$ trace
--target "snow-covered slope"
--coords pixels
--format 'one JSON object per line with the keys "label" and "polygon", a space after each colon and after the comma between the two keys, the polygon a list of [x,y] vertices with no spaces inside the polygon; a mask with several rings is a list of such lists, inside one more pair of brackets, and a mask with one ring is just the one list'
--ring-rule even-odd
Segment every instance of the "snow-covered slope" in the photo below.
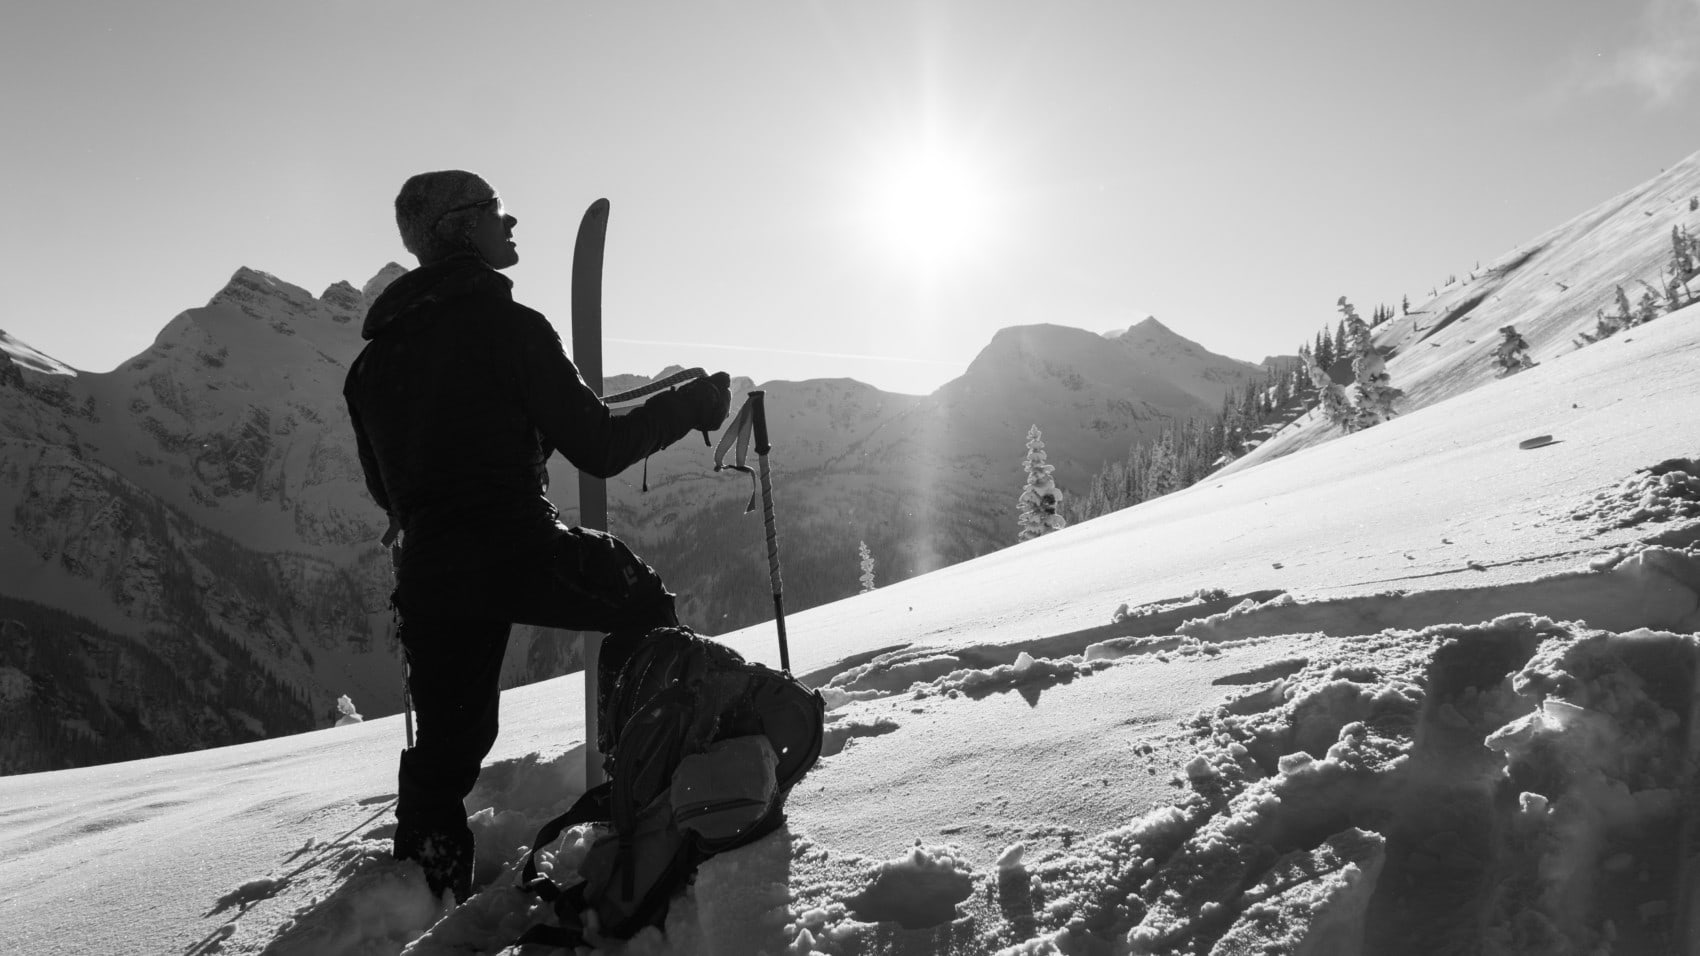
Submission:
{"label": "snow-covered slope", "polygon": [[[1691,409],[1700,363],[1700,309],[1690,309],[1568,357],[1417,410],[1384,425],[993,554],[789,618],[793,666],[831,698],[828,756],[791,796],[788,828],[707,864],[661,934],[650,932],[618,952],[630,954],[881,953],[1674,953],[1694,950],[1696,885],[1691,874],[1700,616],[1700,426]],[[537,823],[578,789],[579,684],[571,677],[505,693],[502,737],[473,799],[483,891],[442,920],[415,867],[386,860],[400,719],[128,764],[0,779],[0,950],[12,953],[384,953],[432,953],[494,952],[531,917],[506,873]],[[729,636],[742,652],[775,660],[770,626]],[[553,859],[564,870],[585,847],[571,834]]]}
{"label": "snow-covered slope", "polygon": [[[1406,392],[1396,409],[1405,414],[1494,381],[1501,371],[1493,359],[1502,326],[1512,325],[1527,341],[1532,359],[1540,363],[1568,361],[1576,352],[1579,333],[1594,331],[1596,312],[1615,312],[1618,286],[1635,302],[1650,288],[1663,297],[1671,255],[1673,227],[1700,233],[1700,154],[1696,152],[1648,181],[1607,200],[1546,233],[1458,275],[1425,301],[1413,296],[1410,314],[1397,316],[1374,329],[1374,344],[1393,351],[1387,366],[1393,385]],[[1242,469],[1339,436],[1342,430],[1314,414],[1289,427],[1228,468]]]}

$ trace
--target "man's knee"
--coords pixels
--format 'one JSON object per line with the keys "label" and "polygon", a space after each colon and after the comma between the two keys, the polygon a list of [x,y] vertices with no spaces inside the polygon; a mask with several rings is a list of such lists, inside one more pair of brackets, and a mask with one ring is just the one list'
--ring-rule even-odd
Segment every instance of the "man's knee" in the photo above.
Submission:
{"label": "man's knee", "polygon": [[673,595],[666,590],[656,572],[613,535],[584,528],[571,528],[557,542],[555,569],[559,585],[608,612],[636,621],[637,616],[660,623],[677,620],[673,610]]}

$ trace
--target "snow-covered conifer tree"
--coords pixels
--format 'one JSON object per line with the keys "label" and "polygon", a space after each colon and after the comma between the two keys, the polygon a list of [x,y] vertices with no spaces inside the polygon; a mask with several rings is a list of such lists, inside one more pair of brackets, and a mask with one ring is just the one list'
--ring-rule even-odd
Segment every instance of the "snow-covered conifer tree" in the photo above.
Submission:
{"label": "snow-covered conifer tree", "polygon": [[1596,328],[1591,332],[1580,332],[1573,344],[1578,348],[1593,344],[1614,334],[1623,327],[1615,316],[1608,315],[1602,308],[1596,311]]}
{"label": "snow-covered conifer tree", "polygon": [[1339,354],[1353,356],[1354,362],[1369,346],[1370,328],[1356,312],[1354,307],[1344,295],[1337,300],[1337,306],[1343,317],[1339,326],[1339,343],[1345,347]]}
{"label": "snow-covered conifer tree", "polygon": [[1169,435],[1166,431],[1151,449],[1151,456],[1147,471],[1146,483],[1148,498],[1155,498],[1169,493],[1182,487],[1175,447]]}
{"label": "snow-covered conifer tree", "polygon": [[1672,277],[1666,289],[1672,303],[1671,311],[1678,307],[1680,288],[1682,296],[1693,299],[1687,287],[1688,281],[1700,273],[1700,241],[1689,234],[1684,227],[1672,226],[1672,250],[1671,261],[1668,269]]}
{"label": "snow-covered conifer tree", "polygon": [[1034,424],[1027,435],[1027,454],[1023,462],[1027,478],[1025,487],[1018,500],[1019,541],[1025,541],[1066,526],[1066,520],[1060,512],[1060,493],[1051,477],[1054,467],[1048,463],[1040,429]]}
{"label": "snow-covered conifer tree", "polygon": [[1338,383],[1334,382],[1324,366],[1308,356],[1306,356],[1307,368],[1310,379],[1318,394],[1318,406],[1327,420],[1332,423],[1350,429],[1354,419],[1354,412],[1343,387]]}
{"label": "snow-covered conifer tree", "polygon": [[1325,370],[1331,367],[1335,357],[1333,348],[1332,339],[1326,332],[1326,330],[1318,333],[1316,340],[1316,345],[1313,351],[1316,364]]}
{"label": "snow-covered conifer tree", "polygon": [[859,542],[860,576],[860,593],[866,593],[876,588],[874,573],[875,569],[874,559],[864,540]]}
{"label": "snow-covered conifer tree", "polygon": [[349,695],[343,695],[338,698],[336,705],[337,717],[335,725],[340,727],[363,722],[363,716],[359,714]]}
{"label": "snow-covered conifer tree", "polygon": [[1501,377],[1513,374],[1534,365],[1528,354],[1528,344],[1512,325],[1501,327],[1502,340],[1497,347],[1495,355],[1497,364],[1501,367]]}
{"label": "snow-covered conifer tree", "polygon": [[1383,352],[1374,345],[1370,329],[1356,312],[1352,304],[1343,296],[1336,302],[1343,315],[1341,326],[1346,335],[1346,353],[1352,357],[1355,382],[1354,387],[1355,408],[1351,412],[1350,428],[1367,428],[1392,418],[1394,404],[1404,393],[1391,385]]}
{"label": "snow-covered conifer tree", "polygon": [[1650,288],[1645,289],[1637,304],[1635,315],[1636,324],[1644,324],[1658,318],[1662,313],[1658,298],[1654,291]]}

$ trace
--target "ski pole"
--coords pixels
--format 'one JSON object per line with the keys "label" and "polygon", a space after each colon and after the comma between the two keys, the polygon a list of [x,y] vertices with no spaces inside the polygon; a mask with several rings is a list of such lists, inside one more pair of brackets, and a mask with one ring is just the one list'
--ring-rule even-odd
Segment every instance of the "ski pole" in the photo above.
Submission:
{"label": "ski pole", "polygon": [[782,588],[775,515],[773,504],[771,475],[768,460],[768,453],[771,449],[765,415],[764,390],[751,390],[748,399],[751,406],[756,451],[758,459],[765,531],[782,669],[789,674],[790,668],[783,605]]}

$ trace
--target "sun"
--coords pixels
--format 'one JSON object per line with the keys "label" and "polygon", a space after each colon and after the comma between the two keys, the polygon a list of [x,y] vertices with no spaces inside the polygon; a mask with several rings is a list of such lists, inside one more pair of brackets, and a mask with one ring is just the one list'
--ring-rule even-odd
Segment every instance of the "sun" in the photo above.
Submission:
{"label": "sun", "polygon": [[975,251],[983,240],[990,223],[992,205],[984,176],[971,157],[937,148],[926,148],[889,156],[876,165],[868,202],[869,224],[874,240],[900,259],[916,265],[932,266],[958,260]]}

